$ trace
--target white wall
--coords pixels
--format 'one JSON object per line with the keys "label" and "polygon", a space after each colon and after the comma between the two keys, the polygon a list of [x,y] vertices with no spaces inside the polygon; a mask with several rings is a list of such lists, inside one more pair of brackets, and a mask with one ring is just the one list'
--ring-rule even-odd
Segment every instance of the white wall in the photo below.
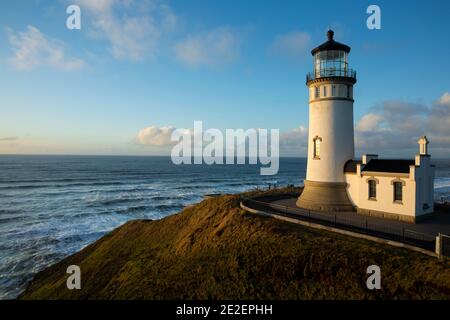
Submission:
{"label": "white wall", "polygon": [[[431,165],[429,156],[416,155],[416,165],[412,173],[415,177],[418,186],[416,192],[416,207],[417,215],[420,215],[430,213],[434,211],[434,169]],[[424,204],[428,204],[429,208],[427,209],[423,208]]]}
{"label": "white wall", "polygon": [[[383,176],[378,173],[368,174],[364,173],[360,176],[359,183],[359,203],[358,207],[362,209],[378,211],[404,215],[414,217],[415,215],[415,207],[416,203],[415,199],[416,191],[416,182],[408,177],[405,177],[401,175]],[[402,190],[402,199],[401,203],[394,201],[394,188],[393,181],[400,181],[404,183]],[[377,180],[376,191],[376,200],[369,199],[368,179],[373,179]]]}
{"label": "white wall", "polygon": [[[345,163],[354,157],[354,142],[353,119],[353,102],[349,100],[317,100],[310,102],[309,111],[308,159],[307,172],[306,179],[311,181],[330,182],[344,182],[345,180],[343,169]],[[321,138],[320,159],[314,159],[314,148],[313,139],[317,136]]]}
{"label": "white wall", "polygon": [[359,175],[355,173],[347,173],[346,172],[345,177],[347,184],[347,193],[349,197],[349,199],[353,206],[357,207],[358,206],[360,202],[359,198],[360,198],[359,190],[360,186],[360,180],[361,180]]}

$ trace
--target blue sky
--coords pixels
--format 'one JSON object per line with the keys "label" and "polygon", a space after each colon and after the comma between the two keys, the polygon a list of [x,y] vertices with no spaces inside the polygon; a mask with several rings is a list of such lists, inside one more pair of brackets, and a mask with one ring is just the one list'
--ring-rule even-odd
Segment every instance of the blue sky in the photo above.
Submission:
{"label": "blue sky", "polygon": [[[194,120],[202,120],[206,128],[276,128],[281,130],[285,155],[305,154],[308,110],[305,74],[312,69],[311,49],[325,41],[325,31],[331,27],[335,32],[335,39],[352,47],[349,59],[352,68],[357,69],[358,81],[354,89],[355,101],[354,106],[357,154],[367,151],[390,155],[409,155],[416,150],[415,139],[424,133],[430,136],[432,152],[441,157],[450,154],[450,100],[449,59],[450,3],[446,1],[289,1],[224,0],[160,1],[107,0],[13,1],[6,0],[1,2],[0,29],[0,153],[123,154],[166,154],[169,149],[165,144],[166,126],[192,128]],[[82,13],[82,30],[67,30],[66,25],[66,6],[78,3]],[[381,7],[381,30],[369,30],[366,26],[366,9],[372,3]],[[144,133],[152,135],[139,139],[139,131],[151,127]]]}

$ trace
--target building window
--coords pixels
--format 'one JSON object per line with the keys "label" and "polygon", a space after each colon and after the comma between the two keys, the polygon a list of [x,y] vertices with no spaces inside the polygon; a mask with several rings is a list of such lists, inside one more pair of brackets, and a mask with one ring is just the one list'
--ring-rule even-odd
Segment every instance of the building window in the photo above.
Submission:
{"label": "building window", "polygon": [[402,200],[402,182],[395,182],[393,183],[394,189],[394,201],[399,202],[403,201]]}
{"label": "building window", "polygon": [[313,158],[316,159],[320,159],[320,151],[321,143],[322,139],[319,137],[315,137],[313,140],[313,145],[314,143],[313,150]]}
{"label": "building window", "polygon": [[319,98],[320,94],[320,88],[319,87],[315,87],[315,98]]}
{"label": "building window", "polygon": [[332,91],[331,95],[334,96],[336,96],[336,85],[332,85]]}
{"label": "building window", "polygon": [[326,97],[327,95],[327,88],[325,85],[323,88],[323,96]]}
{"label": "building window", "polygon": [[369,199],[376,200],[376,180],[368,180],[368,187]]}
{"label": "building window", "polygon": [[350,92],[351,94],[350,90],[350,86],[348,85],[347,85],[347,98],[350,98]]}

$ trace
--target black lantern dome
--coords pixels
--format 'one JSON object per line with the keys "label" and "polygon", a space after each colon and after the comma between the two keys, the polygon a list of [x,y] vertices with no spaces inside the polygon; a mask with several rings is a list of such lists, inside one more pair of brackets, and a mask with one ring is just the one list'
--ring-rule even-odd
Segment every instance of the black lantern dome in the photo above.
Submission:
{"label": "black lantern dome", "polygon": [[318,52],[322,51],[326,51],[335,50],[342,51],[348,53],[350,52],[351,48],[348,46],[335,41],[333,38],[334,38],[334,31],[330,30],[327,33],[327,35],[328,41],[325,42],[311,51],[311,54],[314,55]]}

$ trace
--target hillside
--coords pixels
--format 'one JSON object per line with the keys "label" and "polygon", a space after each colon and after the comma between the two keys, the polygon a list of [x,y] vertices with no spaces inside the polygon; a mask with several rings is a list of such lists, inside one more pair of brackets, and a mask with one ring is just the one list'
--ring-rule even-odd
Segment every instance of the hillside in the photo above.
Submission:
{"label": "hillside", "polygon": [[[450,260],[438,260],[424,255],[371,242],[307,228],[247,213],[239,208],[239,196],[222,196],[203,201],[182,211],[178,214],[155,221],[133,221],[125,224],[86,248],[39,273],[34,279],[20,298],[25,299],[288,299],[429,299],[450,299]],[[380,265],[382,274],[382,290],[370,291],[366,288],[366,267],[373,264]],[[82,273],[82,289],[69,291],[66,287],[66,267],[73,264],[80,265]]]}

